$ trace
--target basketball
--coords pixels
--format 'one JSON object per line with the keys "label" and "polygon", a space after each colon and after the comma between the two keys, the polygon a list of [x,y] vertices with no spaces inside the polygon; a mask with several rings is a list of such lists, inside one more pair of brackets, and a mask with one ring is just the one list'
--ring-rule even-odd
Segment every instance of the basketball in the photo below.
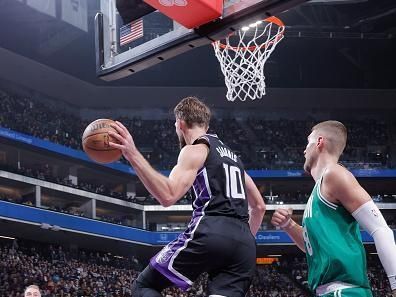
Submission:
{"label": "basketball", "polygon": [[85,130],[82,137],[82,141],[83,149],[91,159],[99,163],[104,164],[111,163],[119,160],[122,154],[121,150],[114,148],[110,147],[109,142],[119,142],[115,138],[110,136],[108,133],[110,131],[117,132],[114,128],[109,125],[116,122],[110,119],[98,119],[88,125]]}

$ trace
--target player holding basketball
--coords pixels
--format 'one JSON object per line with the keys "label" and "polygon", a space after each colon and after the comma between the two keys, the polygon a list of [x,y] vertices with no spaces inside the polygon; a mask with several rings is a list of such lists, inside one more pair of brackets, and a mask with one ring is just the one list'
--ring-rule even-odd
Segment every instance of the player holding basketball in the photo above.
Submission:
{"label": "player holding basketball", "polygon": [[173,205],[192,187],[195,197],[192,218],[186,230],[151,259],[150,263],[133,284],[133,297],[161,297],[160,291],[169,286],[175,285],[186,291],[203,271],[209,273],[208,295],[212,297],[243,297],[248,290],[255,270],[256,248],[254,235],[258,230],[265,212],[265,205],[259,192],[251,178],[245,173],[243,164],[237,155],[215,135],[206,134],[209,126],[210,116],[210,109],[195,97],[186,97],[175,107],[174,112],[176,120],[175,125],[181,148],[177,163],[167,178],[152,168],[136,148],[132,136],[124,126],[118,122],[113,126],[120,134],[111,133],[121,144],[109,143],[112,147],[120,149],[150,193],[165,207]]}
{"label": "player holding basketball", "polygon": [[388,226],[381,213],[368,194],[359,184],[353,175],[345,168],[337,164],[340,156],[346,146],[347,132],[345,127],[342,123],[335,121],[325,121],[314,126],[311,133],[308,137],[308,143],[304,152],[305,158],[304,170],[312,175],[316,183],[306,206],[301,227],[291,219],[291,214],[288,210],[282,209],[276,210],[272,218],[272,224],[285,230],[295,242],[299,248],[306,253],[308,265],[308,284],[316,296],[353,297],[361,297],[372,296],[367,274],[366,255],[360,236],[359,225],[369,232],[374,239],[377,251],[383,266],[389,278],[393,296],[396,296],[396,249],[393,232]]}

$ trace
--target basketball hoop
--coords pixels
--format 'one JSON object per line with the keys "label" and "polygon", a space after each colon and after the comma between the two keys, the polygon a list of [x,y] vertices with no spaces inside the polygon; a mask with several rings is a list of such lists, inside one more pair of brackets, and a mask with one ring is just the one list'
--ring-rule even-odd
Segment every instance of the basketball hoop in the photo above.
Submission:
{"label": "basketball hoop", "polygon": [[279,41],[283,39],[285,26],[281,20],[275,17],[270,17],[264,20],[254,23],[228,35],[225,39],[216,41],[212,43],[216,56],[220,63],[221,69],[225,77],[225,82],[228,90],[226,96],[228,101],[235,101],[237,98],[244,102],[248,97],[252,100],[262,97],[265,93],[265,83],[264,66],[271,53],[272,53]]}

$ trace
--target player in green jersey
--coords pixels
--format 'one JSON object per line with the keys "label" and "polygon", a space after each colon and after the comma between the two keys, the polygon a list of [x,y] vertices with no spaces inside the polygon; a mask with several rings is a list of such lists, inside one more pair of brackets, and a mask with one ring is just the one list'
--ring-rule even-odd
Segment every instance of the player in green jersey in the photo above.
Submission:
{"label": "player in green jersey", "polygon": [[325,121],[314,126],[311,133],[308,137],[308,143],[304,152],[305,158],[304,170],[311,174],[316,182],[311,195],[307,203],[301,226],[291,219],[291,210],[277,209],[272,218],[272,224],[285,230],[301,250],[306,253],[308,266],[308,282],[311,289],[317,296],[336,297],[371,297],[372,295],[367,275],[366,254],[361,240],[359,226],[363,227],[373,237],[379,257],[389,279],[393,296],[396,297],[396,248],[393,231],[387,225],[381,213],[368,194],[360,185],[352,174],[345,168],[338,164],[339,158],[345,148],[347,136],[346,128],[342,123],[335,121]]}

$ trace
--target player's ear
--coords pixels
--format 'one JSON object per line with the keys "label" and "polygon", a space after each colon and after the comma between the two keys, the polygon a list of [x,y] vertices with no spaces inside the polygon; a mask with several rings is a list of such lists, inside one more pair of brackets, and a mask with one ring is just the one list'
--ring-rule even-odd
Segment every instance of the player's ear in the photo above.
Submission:
{"label": "player's ear", "polygon": [[186,122],[183,120],[179,120],[179,126],[180,130],[184,131],[188,128]]}
{"label": "player's ear", "polygon": [[322,148],[324,144],[325,141],[323,136],[319,136],[317,140],[317,144],[316,142],[317,147]]}

